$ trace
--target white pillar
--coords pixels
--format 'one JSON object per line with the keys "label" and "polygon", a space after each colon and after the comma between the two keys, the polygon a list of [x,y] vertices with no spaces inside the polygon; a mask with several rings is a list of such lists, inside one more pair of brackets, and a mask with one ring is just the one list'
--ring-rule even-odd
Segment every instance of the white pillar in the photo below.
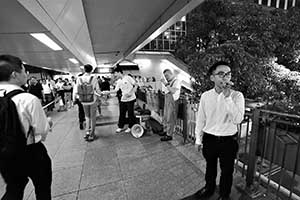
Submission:
{"label": "white pillar", "polygon": [[277,0],[276,3],[276,8],[279,8],[280,2],[280,0]]}
{"label": "white pillar", "polygon": [[287,10],[288,6],[288,0],[285,0],[284,7],[285,10]]}
{"label": "white pillar", "polygon": [[271,4],[271,0],[268,0],[267,6],[269,6],[270,8]]}

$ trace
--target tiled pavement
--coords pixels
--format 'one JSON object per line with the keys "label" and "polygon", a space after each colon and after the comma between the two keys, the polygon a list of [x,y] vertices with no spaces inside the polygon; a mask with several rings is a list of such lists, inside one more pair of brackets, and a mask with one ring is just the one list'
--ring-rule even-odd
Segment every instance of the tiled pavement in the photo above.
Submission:
{"label": "tiled pavement", "polygon": [[[50,133],[45,143],[52,160],[53,173],[52,194],[54,200],[156,200],[173,200],[181,199],[193,193],[204,185],[204,171],[205,163],[200,153],[196,152],[192,145],[181,145],[179,135],[177,140],[163,143],[159,141],[159,136],[148,133],[138,140],[134,138],[129,134],[122,133],[116,134],[115,132],[118,115],[118,107],[112,99],[109,106],[103,107],[103,117],[97,120],[99,123],[96,129],[97,138],[94,142],[88,143],[83,140],[84,132],[79,130],[77,119],[77,108],[72,109],[67,112],[54,113],[52,116],[54,120],[53,132]],[[24,199],[29,200],[35,199],[32,183],[29,183],[26,189]],[[232,199],[245,199],[233,188]],[[4,189],[4,185],[2,180],[0,180],[0,196],[2,196]],[[216,199],[216,196],[210,199]]]}

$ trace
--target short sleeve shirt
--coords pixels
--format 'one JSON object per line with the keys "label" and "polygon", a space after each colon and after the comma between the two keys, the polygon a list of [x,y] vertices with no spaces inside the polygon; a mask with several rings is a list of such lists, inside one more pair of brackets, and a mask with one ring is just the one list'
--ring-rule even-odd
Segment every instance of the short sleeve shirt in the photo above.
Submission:
{"label": "short sleeve shirt", "polygon": [[[171,87],[177,88],[176,92],[173,94],[172,95],[174,99],[174,101],[177,101],[179,99],[181,90],[181,81],[176,78],[172,81],[171,82]],[[162,84],[162,89],[165,93],[169,93],[169,90],[163,85]]]}
{"label": "short sleeve shirt", "polygon": [[[117,90],[121,89],[122,93],[121,101],[123,102],[127,102],[132,101],[136,99],[136,96],[134,92],[131,92],[133,88],[136,83],[134,79],[131,77],[127,75],[124,76],[124,77],[117,82],[116,89]],[[130,96],[128,97],[125,96],[125,94],[130,94]]]}

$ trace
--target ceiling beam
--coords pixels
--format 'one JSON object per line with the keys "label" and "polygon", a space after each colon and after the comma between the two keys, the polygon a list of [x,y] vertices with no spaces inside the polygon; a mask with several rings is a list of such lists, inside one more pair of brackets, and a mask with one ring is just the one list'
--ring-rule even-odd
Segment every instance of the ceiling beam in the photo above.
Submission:
{"label": "ceiling beam", "polygon": [[178,21],[184,16],[203,2],[205,1],[203,0],[174,0],[172,4],[160,15],[134,43],[124,52],[123,56],[124,57],[117,62],[119,62],[124,59],[128,56],[139,50],[162,33],[168,29],[171,26]]}

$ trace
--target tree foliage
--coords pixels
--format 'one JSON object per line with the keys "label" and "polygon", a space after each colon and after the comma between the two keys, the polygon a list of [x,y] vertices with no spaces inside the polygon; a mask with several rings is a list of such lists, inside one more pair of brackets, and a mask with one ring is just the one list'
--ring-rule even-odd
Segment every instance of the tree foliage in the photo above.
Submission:
{"label": "tree foliage", "polygon": [[191,67],[190,71],[193,75],[196,81],[196,89],[199,91],[204,91],[212,87],[209,79],[206,74],[209,67],[215,62],[219,60],[226,60],[231,64],[233,72],[233,79],[236,89],[242,91],[247,98],[255,99],[259,97],[266,100],[280,100],[299,101],[300,98],[293,94],[299,91],[295,81],[285,77],[281,79],[275,76],[270,60],[277,57],[276,64],[282,65],[292,70],[300,71],[300,10],[297,8],[293,8],[287,11],[280,9],[275,9],[262,6],[247,0],[206,0],[198,7],[188,15],[187,25],[188,31],[187,36],[180,39],[177,44],[176,55]]}

